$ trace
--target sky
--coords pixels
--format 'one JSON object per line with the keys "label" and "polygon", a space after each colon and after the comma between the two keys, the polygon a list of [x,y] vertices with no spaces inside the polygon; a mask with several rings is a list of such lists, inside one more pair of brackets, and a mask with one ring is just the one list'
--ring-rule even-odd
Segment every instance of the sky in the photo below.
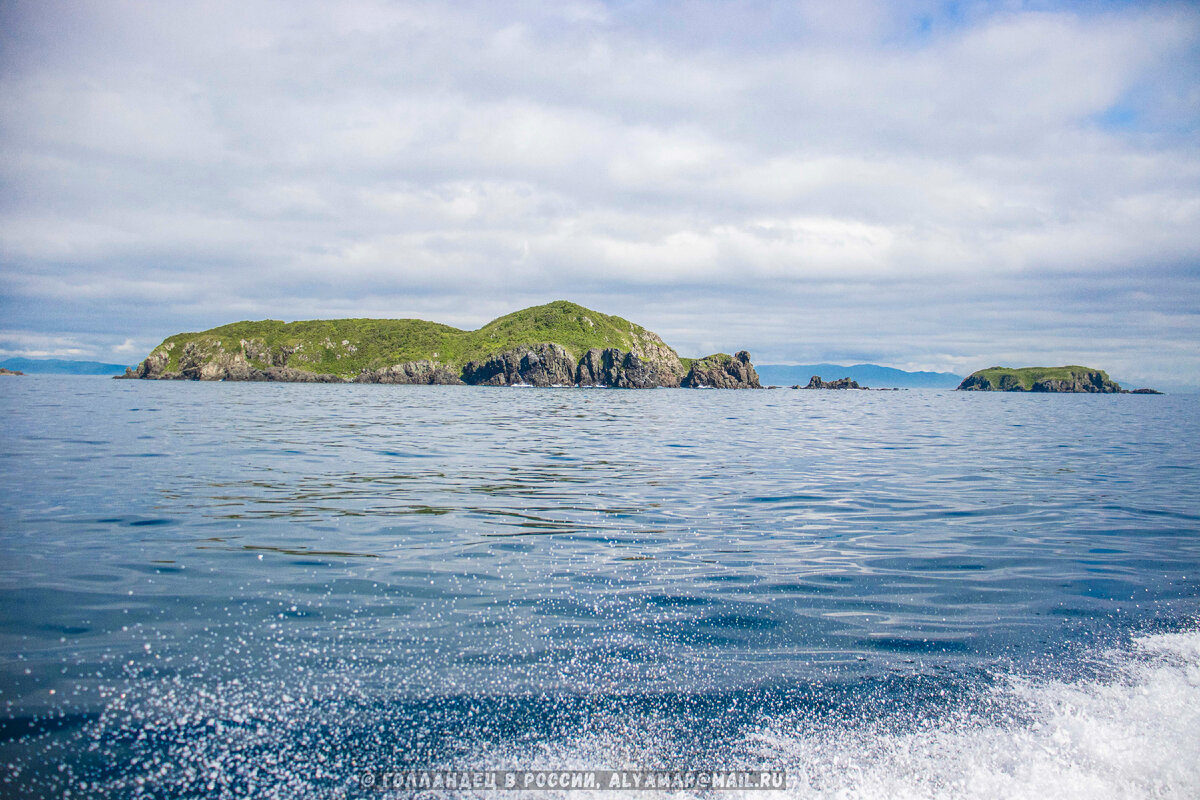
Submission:
{"label": "sky", "polygon": [[563,298],[644,324],[686,356],[748,348],[758,363],[867,363],[965,374],[982,367],[1079,363],[1140,384],[1200,387],[1200,6],[1188,3],[807,1],[311,2],[0,1],[0,353],[135,363],[170,334],[252,318],[419,317],[471,329],[519,308]]}

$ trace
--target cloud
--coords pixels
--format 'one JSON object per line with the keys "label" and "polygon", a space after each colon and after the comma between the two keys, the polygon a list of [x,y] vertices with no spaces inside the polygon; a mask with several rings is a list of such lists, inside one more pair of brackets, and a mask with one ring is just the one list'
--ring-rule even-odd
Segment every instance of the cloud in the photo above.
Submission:
{"label": "cloud", "polygon": [[50,335],[27,331],[11,330],[0,330],[0,356],[9,357],[15,356],[35,358],[42,357],[61,357],[66,358],[91,357],[95,352],[88,344],[73,337]]}
{"label": "cloud", "polygon": [[1200,13],[1188,4],[991,6],[860,2],[852,9],[820,3],[454,4],[361,1],[352,3],[106,4],[49,9],[41,3],[6,4],[0,53],[0,181],[0,307],[14,329],[145,347],[180,329],[198,329],[245,317],[422,316],[472,327],[523,304],[566,297],[645,322],[688,353],[752,345],[760,361],[848,358],[964,370],[982,361],[1054,359],[1136,367],[1150,376],[1184,372],[1200,385],[1200,358],[1177,344],[1195,340],[1199,235]]}

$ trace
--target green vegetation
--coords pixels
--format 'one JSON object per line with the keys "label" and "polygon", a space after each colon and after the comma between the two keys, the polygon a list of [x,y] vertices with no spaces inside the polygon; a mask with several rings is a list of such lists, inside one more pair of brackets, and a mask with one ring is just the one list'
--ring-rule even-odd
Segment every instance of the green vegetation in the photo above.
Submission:
{"label": "green vegetation", "polygon": [[624,351],[632,350],[636,340],[650,334],[646,329],[620,317],[605,315],[566,301],[557,301],[545,305],[528,308],[496,319],[467,336],[473,337],[474,353],[467,360],[472,360],[520,345],[544,342],[557,343],[576,359],[593,347],[606,348],[615,347]]}
{"label": "green vegetation", "polygon": [[735,360],[734,356],[724,353],[718,353],[696,358],[686,359],[685,368],[691,369],[692,364],[699,364],[702,366],[708,366],[720,368],[733,363]]}
{"label": "green vegetation", "polygon": [[549,342],[560,344],[576,360],[591,348],[643,349],[672,351],[655,334],[623,318],[602,314],[570,302],[558,301],[505,315],[472,332],[441,324],[413,319],[360,319],[316,320],[287,323],[278,320],[242,321],[200,332],[178,334],[165,340],[154,352],[167,354],[166,372],[179,371],[181,359],[207,361],[244,353],[248,364],[257,368],[280,365],[285,353],[287,366],[311,372],[352,378],[364,370],[374,370],[405,362],[428,360],[459,370],[466,364],[518,346]]}
{"label": "green vegetation", "polygon": [[962,387],[973,386],[984,387],[1000,391],[1032,391],[1036,383],[1050,381],[1061,381],[1069,383],[1088,380],[1092,376],[1098,375],[1105,384],[1112,382],[1105,371],[1077,365],[1069,365],[1060,367],[1038,367],[1016,368],[993,367],[975,372],[962,382]]}

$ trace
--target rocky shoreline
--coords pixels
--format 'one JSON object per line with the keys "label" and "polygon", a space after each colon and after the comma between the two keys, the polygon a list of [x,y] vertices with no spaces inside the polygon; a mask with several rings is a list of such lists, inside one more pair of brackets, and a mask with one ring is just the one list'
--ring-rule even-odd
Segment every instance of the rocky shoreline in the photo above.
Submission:
{"label": "rocky shoreline", "polygon": [[[288,367],[289,352],[265,352],[248,342],[242,342],[242,352],[212,359],[195,348],[184,347],[177,370],[168,370],[168,352],[158,350],[118,379],[277,382],[559,387],[648,388],[762,388],[748,352],[742,350],[733,356],[718,354],[691,361],[686,372],[678,358],[649,360],[633,352],[612,348],[592,348],[576,361],[562,346],[549,342],[509,349],[479,361],[468,362],[460,371],[431,360],[410,361],[363,372],[352,378]],[[256,367],[249,364],[247,350],[275,361],[272,366]]]}

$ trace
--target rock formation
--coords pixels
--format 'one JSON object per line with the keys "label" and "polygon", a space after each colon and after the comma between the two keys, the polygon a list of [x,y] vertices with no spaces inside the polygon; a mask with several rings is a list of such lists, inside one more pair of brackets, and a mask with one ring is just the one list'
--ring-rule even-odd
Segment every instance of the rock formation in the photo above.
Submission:
{"label": "rock formation", "polygon": [[520,347],[495,354],[483,361],[471,361],[462,370],[462,382],[473,385],[496,386],[528,385],[541,387],[574,385],[577,364],[560,344],[542,343],[536,345]]}
{"label": "rock formation", "polygon": [[818,376],[812,376],[807,386],[803,387],[796,386],[792,388],[817,389],[831,389],[835,390],[854,389],[866,390],[870,387],[861,386],[855,381],[847,377],[833,381],[828,382],[824,381]]}
{"label": "rock formation", "polygon": [[693,361],[688,373],[682,381],[681,386],[692,388],[761,388],[759,378],[750,360],[750,354],[746,351],[740,351],[736,355],[720,354],[712,355]]}
{"label": "rock formation", "polygon": [[375,370],[362,372],[352,380],[357,383],[396,384],[435,385],[459,385],[464,384],[460,377],[444,366],[427,360],[413,361]]}

